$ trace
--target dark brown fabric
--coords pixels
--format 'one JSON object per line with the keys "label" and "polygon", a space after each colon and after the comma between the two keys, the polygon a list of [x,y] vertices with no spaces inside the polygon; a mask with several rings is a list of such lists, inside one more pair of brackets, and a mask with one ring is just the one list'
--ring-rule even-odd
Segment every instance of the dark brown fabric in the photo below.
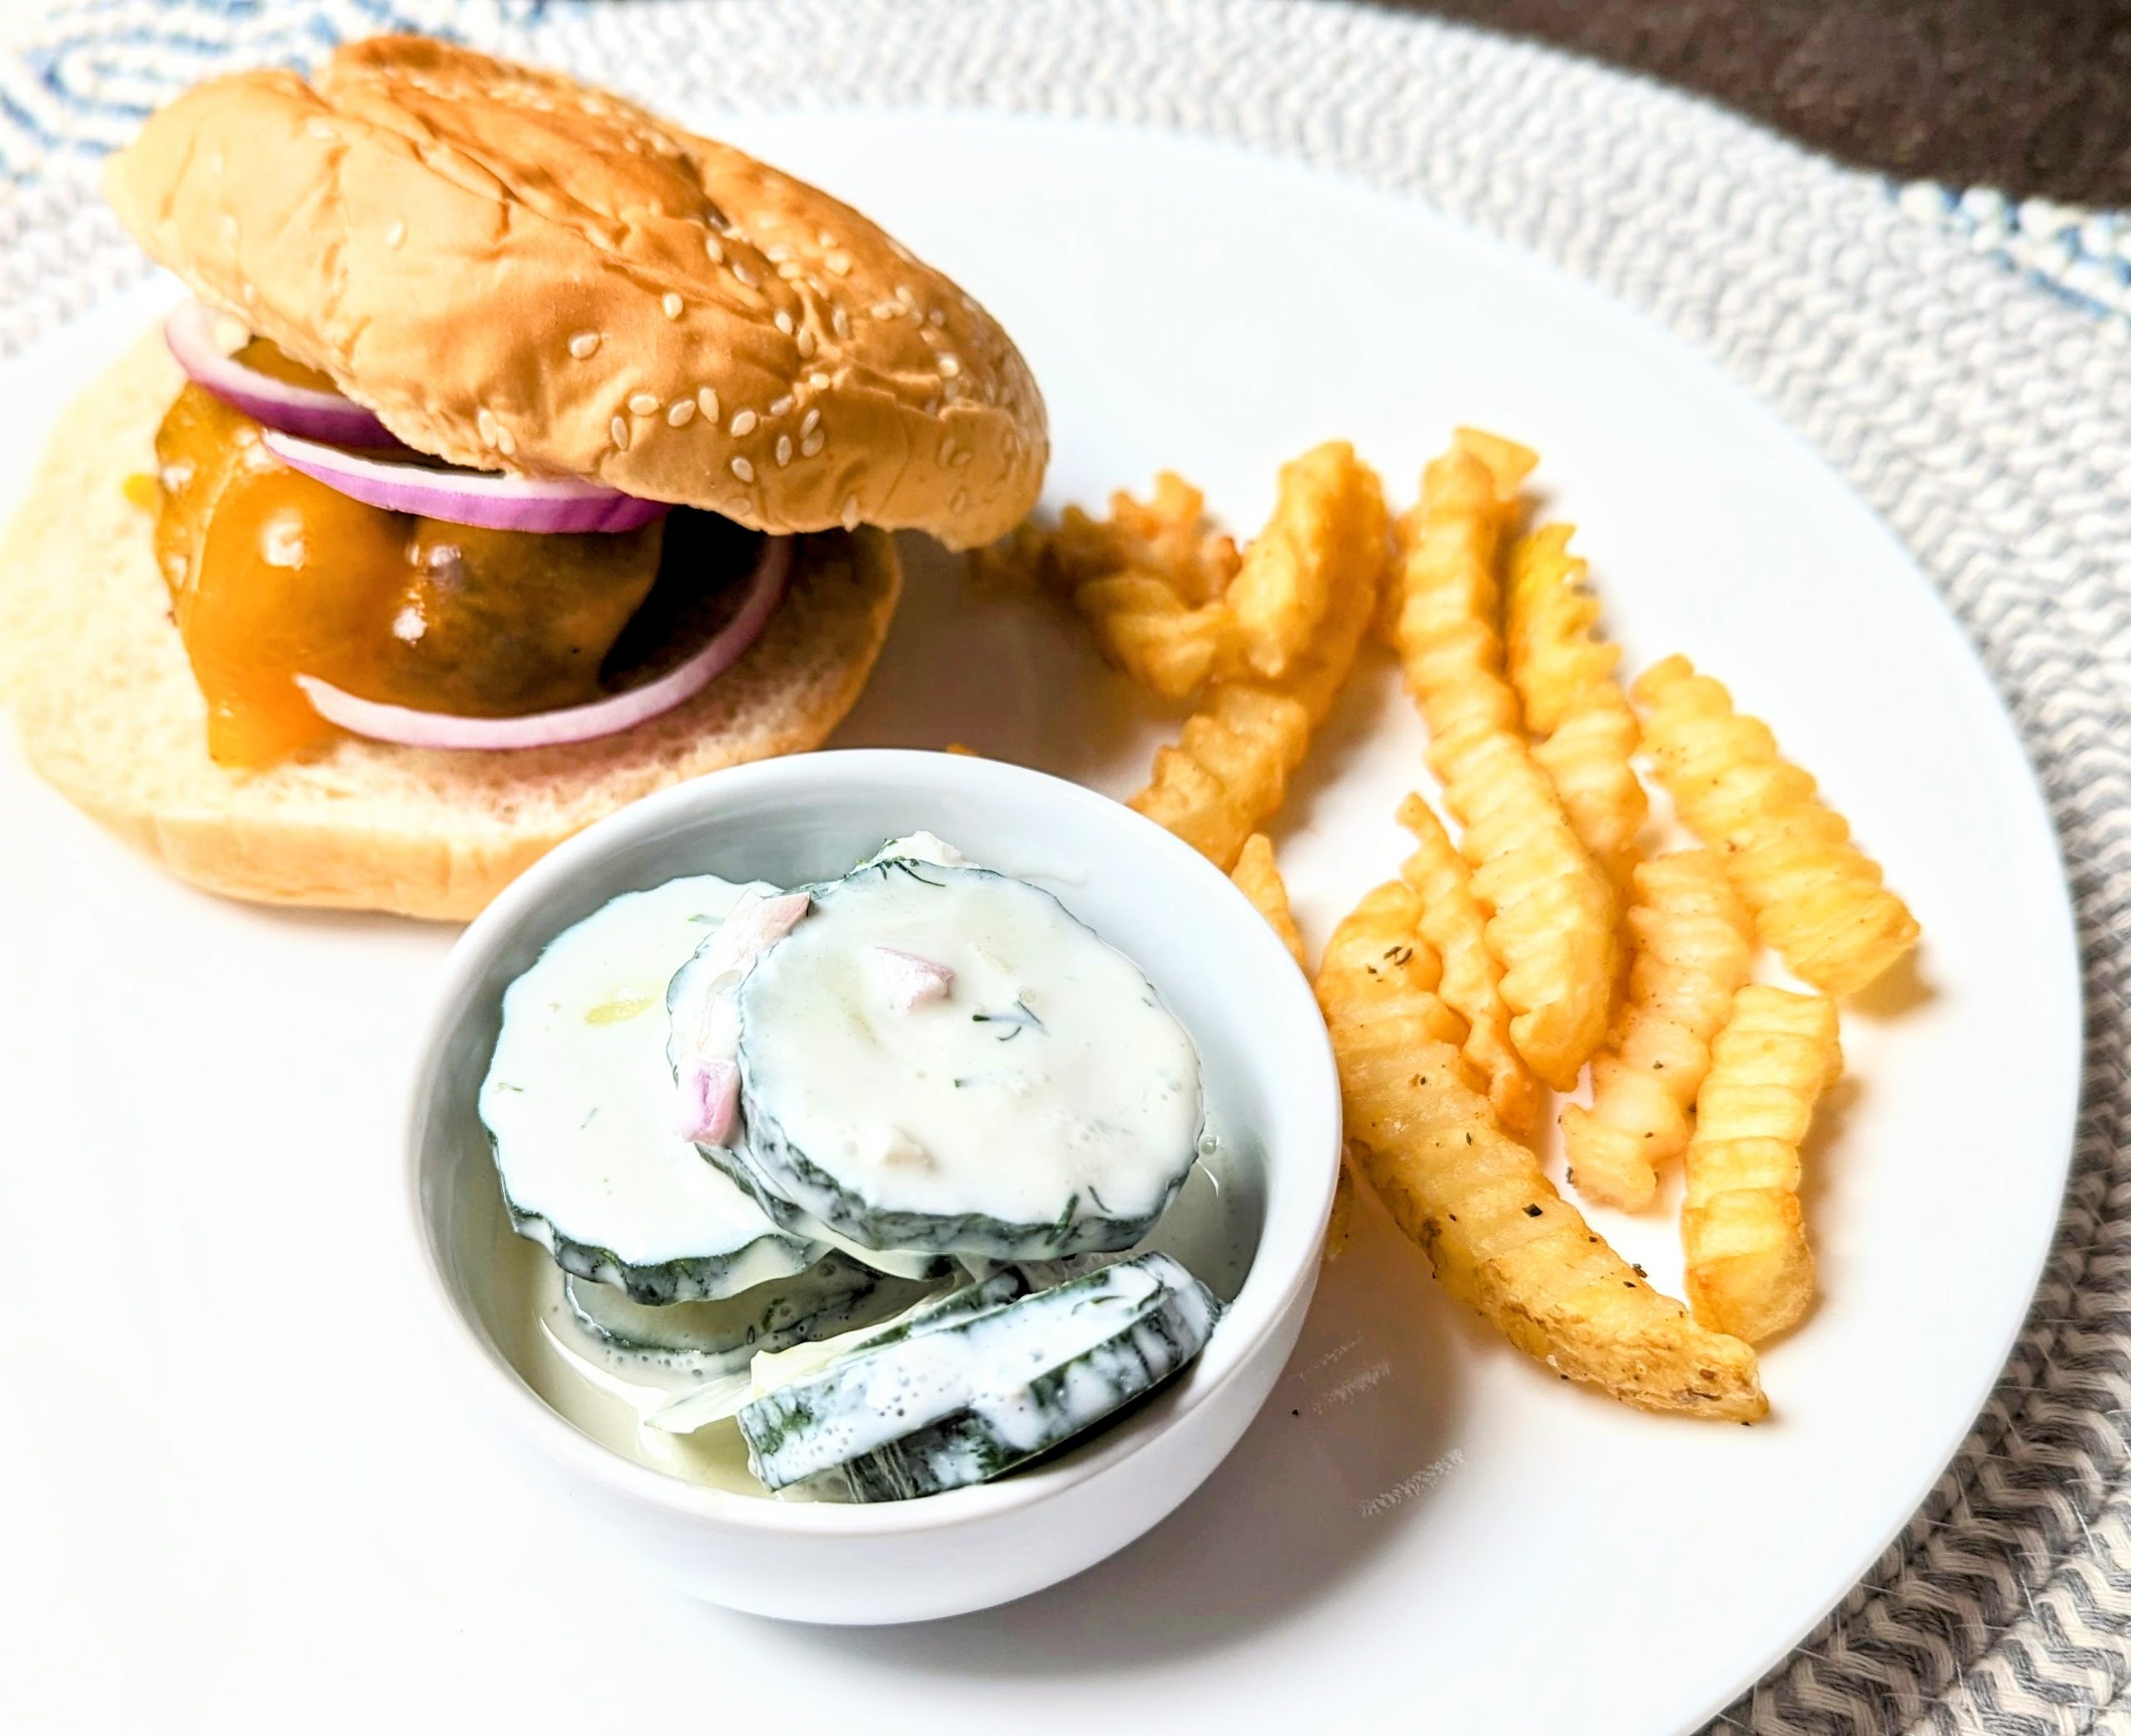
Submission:
{"label": "dark brown fabric", "polygon": [[1378,0],[1394,10],[1428,12],[1552,42],[1699,91],[1849,161],[1905,178],[1925,177],[2103,206],[2131,206],[2131,5],[2095,0]]}

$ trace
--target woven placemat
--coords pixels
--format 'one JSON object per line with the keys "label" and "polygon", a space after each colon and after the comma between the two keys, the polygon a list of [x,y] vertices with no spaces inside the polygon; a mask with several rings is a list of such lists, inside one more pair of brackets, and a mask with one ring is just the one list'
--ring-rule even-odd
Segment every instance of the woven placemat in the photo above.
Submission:
{"label": "woven placemat", "polygon": [[2131,379],[2119,325],[1993,258],[1957,225],[1925,222],[1880,179],[1840,170],[1694,99],[1545,50],[1400,15],[1279,0],[555,0],[452,6],[441,0],[57,0],[32,22],[0,22],[0,354],[137,276],[141,260],[93,194],[95,159],[165,95],[213,69],[247,62],[312,59],[337,39],[392,27],[439,28],[675,106],[684,99],[743,110],[920,104],[1081,115],[1226,138],[1413,197],[1602,287],[1707,354],[1801,432],[1891,523],[1979,644],[2037,766],[2063,838],[2078,909],[2089,1008],[2085,1082],[2074,1172],[2059,1233],[2030,1318],[1976,1428],[1898,1542],[1804,1646],[1711,1728],[1791,1731],[2131,1731],[2131,1153],[2126,1150],[2131,1008]]}

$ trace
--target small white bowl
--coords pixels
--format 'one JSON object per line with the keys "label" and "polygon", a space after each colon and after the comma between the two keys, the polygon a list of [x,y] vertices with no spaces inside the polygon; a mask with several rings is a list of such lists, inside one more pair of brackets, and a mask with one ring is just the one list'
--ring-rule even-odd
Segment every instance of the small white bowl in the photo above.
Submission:
{"label": "small white bowl", "polygon": [[[408,1125],[406,1197],[429,1302],[465,1388],[552,1483],[559,1507],[573,1508],[633,1560],[714,1603],[777,1617],[843,1624],[941,1618],[1013,1600],[1080,1572],[1136,1539],[1180,1504],[1229,1452],[1258,1411],[1292,1351],[1313,1294],[1342,1133],[1336,1069],[1308,985],[1249,901],[1196,852],[1125,807],[1077,786],[1005,763],[931,752],[853,750],[794,756],[726,770],[643,800],[552,852],[507,890],[455,945],[420,1051]],[[1245,1279],[1201,1356],[1174,1382],[1085,1445],[999,1481],[902,1503],[857,1505],[776,1501],[686,1483],[609,1451],[548,1407],[504,1354],[494,1256],[498,1183],[474,1102],[497,1030],[501,993],[554,936],[618,894],[689,873],[790,884],[837,875],[887,838],[921,829],[937,833],[980,862],[1042,884],[1145,971],[1198,1042],[1219,1129],[1236,1150],[1244,1218],[1256,1217],[1256,1247]]]}

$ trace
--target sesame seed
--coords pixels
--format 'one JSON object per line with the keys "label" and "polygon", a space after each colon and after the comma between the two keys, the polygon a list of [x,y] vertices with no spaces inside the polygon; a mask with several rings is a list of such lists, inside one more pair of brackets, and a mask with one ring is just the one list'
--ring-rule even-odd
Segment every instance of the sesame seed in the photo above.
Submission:
{"label": "sesame seed", "polygon": [[894,291],[896,299],[905,309],[914,309],[916,302],[915,294],[907,284],[897,284]]}
{"label": "sesame seed", "polygon": [[515,439],[508,426],[499,424],[497,445],[499,451],[507,456],[514,454],[516,448]]}
{"label": "sesame seed", "polygon": [[946,321],[946,315],[943,310],[935,307],[928,311],[926,317],[929,324],[936,327],[943,326]]}
{"label": "sesame seed", "polygon": [[628,424],[623,417],[617,415],[610,421],[610,433],[613,444],[618,449],[626,450],[629,444],[629,431]]}
{"label": "sesame seed", "polygon": [[836,238],[831,232],[824,229],[817,232],[817,244],[823,248],[833,248],[836,244]]}
{"label": "sesame seed", "polygon": [[774,315],[774,323],[780,332],[787,336],[792,335],[795,330],[795,325],[790,312],[779,308]]}
{"label": "sesame seed", "polygon": [[855,527],[858,521],[860,509],[857,497],[854,494],[847,497],[842,505],[840,518],[844,528],[849,529]]}
{"label": "sesame seed", "polygon": [[957,451],[951,461],[954,465],[958,468],[968,466],[972,461],[974,454],[972,450],[966,449]]}
{"label": "sesame seed", "polygon": [[852,260],[848,255],[838,252],[829,255],[823,262],[831,273],[840,277],[847,275],[852,269]]}
{"label": "sesame seed", "polygon": [[768,414],[773,417],[780,417],[788,414],[794,407],[794,398],[787,393],[775,400],[768,406]]}
{"label": "sesame seed", "polygon": [[752,288],[758,286],[760,279],[744,263],[736,260],[730,266],[731,275],[743,286]]}
{"label": "sesame seed", "polygon": [[670,320],[679,320],[683,310],[683,299],[678,293],[668,291],[662,298],[662,308],[666,316]]}
{"label": "sesame seed", "polygon": [[840,305],[832,307],[832,325],[836,336],[841,340],[847,340],[850,334],[849,320],[846,310]]}
{"label": "sesame seed", "polygon": [[569,351],[573,359],[585,360],[592,356],[599,347],[601,341],[600,335],[592,331],[581,331],[572,336],[568,342]]}
{"label": "sesame seed", "polygon": [[969,498],[967,490],[964,489],[958,489],[951,498],[950,503],[950,511],[959,513],[966,509]]}
{"label": "sesame seed", "polygon": [[736,455],[730,459],[729,467],[733,474],[743,484],[751,483],[754,480],[754,470],[750,462],[743,456]]}
{"label": "sesame seed", "polygon": [[777,274],[780,279],[788,282],[796,282],[805,275],[803,270],[797,262],[787,260],[777,266]]}
{"label": "sesame seed", "polygon": [[476,424],[479,438],[485,445],[493,448],[498,444],[498,423],[493,413],[484,405],[477,409]]}
{"label": "sesame seed", "polygon": [[666,418],[668,425],[677,429],[684,425],[693,418],[697,411],[697,404],[693,399],[683,398],[674,402],[668,409]]}
{"label": "sesame seed", "polygon": [[817,455],[822,450],[825,444],[825,436],[818,431],[802,438],[800,449],[802,456],[810,459]]}
{"label": "sesame seed", "polygon": [[959,358],[951,352],[943,352],[937,359],[937,365],[941,374],[951,380],[961,374],[961,366]]}
{"label": "sesame seed", "polygon": [[811,359],[816,352],[817,341],[811,328],[801,328],[797,334],[797,346],[802,359]]}
{"label": "sesame seed", "polygon": [[395,219],[387,230],[385,240],[388,248],[397,249],[404,243],[407,232],[407,226],[404,221]]}
{"label": "sesame seed", "polygon": [[648,416],[655,414],[660,407],[660,399],[655,395],[644,391],[632,394],[628,400],[628,409],[633,415]]}
{"label": "sesame seed", "polygon": [[826,372],[817,371],[808,374],[807,382],[810,388],[817,391],[828,389],[832,384],[831,377]]}
{"label": "sesame seed", "polygon": [[775,459],[779,467],[787,466],[792,458],[793,448],[791,438],[787,435],[780,435],[775,446]]}
{"label": "sesame seed", "polygon": [[723,244],[715,234],[707,233],[704,238],[704,247],[708,256],[714,264],[723,264],[725,257]]}
{"label": "sesame seed", "polygon": [[802,438],[812,433],[820,422],[822,414],[817,407],[808,410],[802,423],[799,432]]}
{"label": "sesame seed", "polygon": [[951,437],[942,440],[938,451],[938,462],[945,465],[951,460],[956,449],[954,440]]}
{"label": "sesame seed", "polygon": [[758,416],[753,409],[743,409],[735,412],[729,423],[729,431],[734,437],[743,437],[753,432],[758,424]]}
{"label": "sesame seed", "polygon": [[902,311],[900,305],[892,301],[882,301],[873,304],[871,311],[874,318],[883,320],[892,320],[899,316]]}
{"label": "sesame seed", "polygon": [[792,249],[780,242],[764,250],[764,258],[774,265],[788,261],[792,256]]}
{"label": "sesame seed", "polygon": [[706,385],[698,389],[696,401],[703,414],[708,421],[715,423],[721,418],[720,399],[713,388]]}

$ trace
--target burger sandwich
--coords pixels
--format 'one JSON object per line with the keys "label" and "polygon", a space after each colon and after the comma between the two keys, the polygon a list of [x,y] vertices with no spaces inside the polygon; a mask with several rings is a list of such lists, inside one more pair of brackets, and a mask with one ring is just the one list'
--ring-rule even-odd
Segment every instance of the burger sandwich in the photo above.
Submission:
{"label": "burger sandwich", "polygon": [[891,529],[920,529],[957,548],[993,539],[1033,506],[1048,454],[1043,403],[1021,355],[973,299],[852,209],[730,146],[691,135],[613,96],[425,38],[381,37],[343,47],[309,81],[278,70],[216,78],[160,111],[108,168],[107,196],[132,232],[196,297],[69,410],[0,558],[0,674],[30,763],[79,807],[186,879],[240,897],[463,919],[560,839],[643,792],[713,768],[817,746],[853,703],[882,647],[900,586]]}

